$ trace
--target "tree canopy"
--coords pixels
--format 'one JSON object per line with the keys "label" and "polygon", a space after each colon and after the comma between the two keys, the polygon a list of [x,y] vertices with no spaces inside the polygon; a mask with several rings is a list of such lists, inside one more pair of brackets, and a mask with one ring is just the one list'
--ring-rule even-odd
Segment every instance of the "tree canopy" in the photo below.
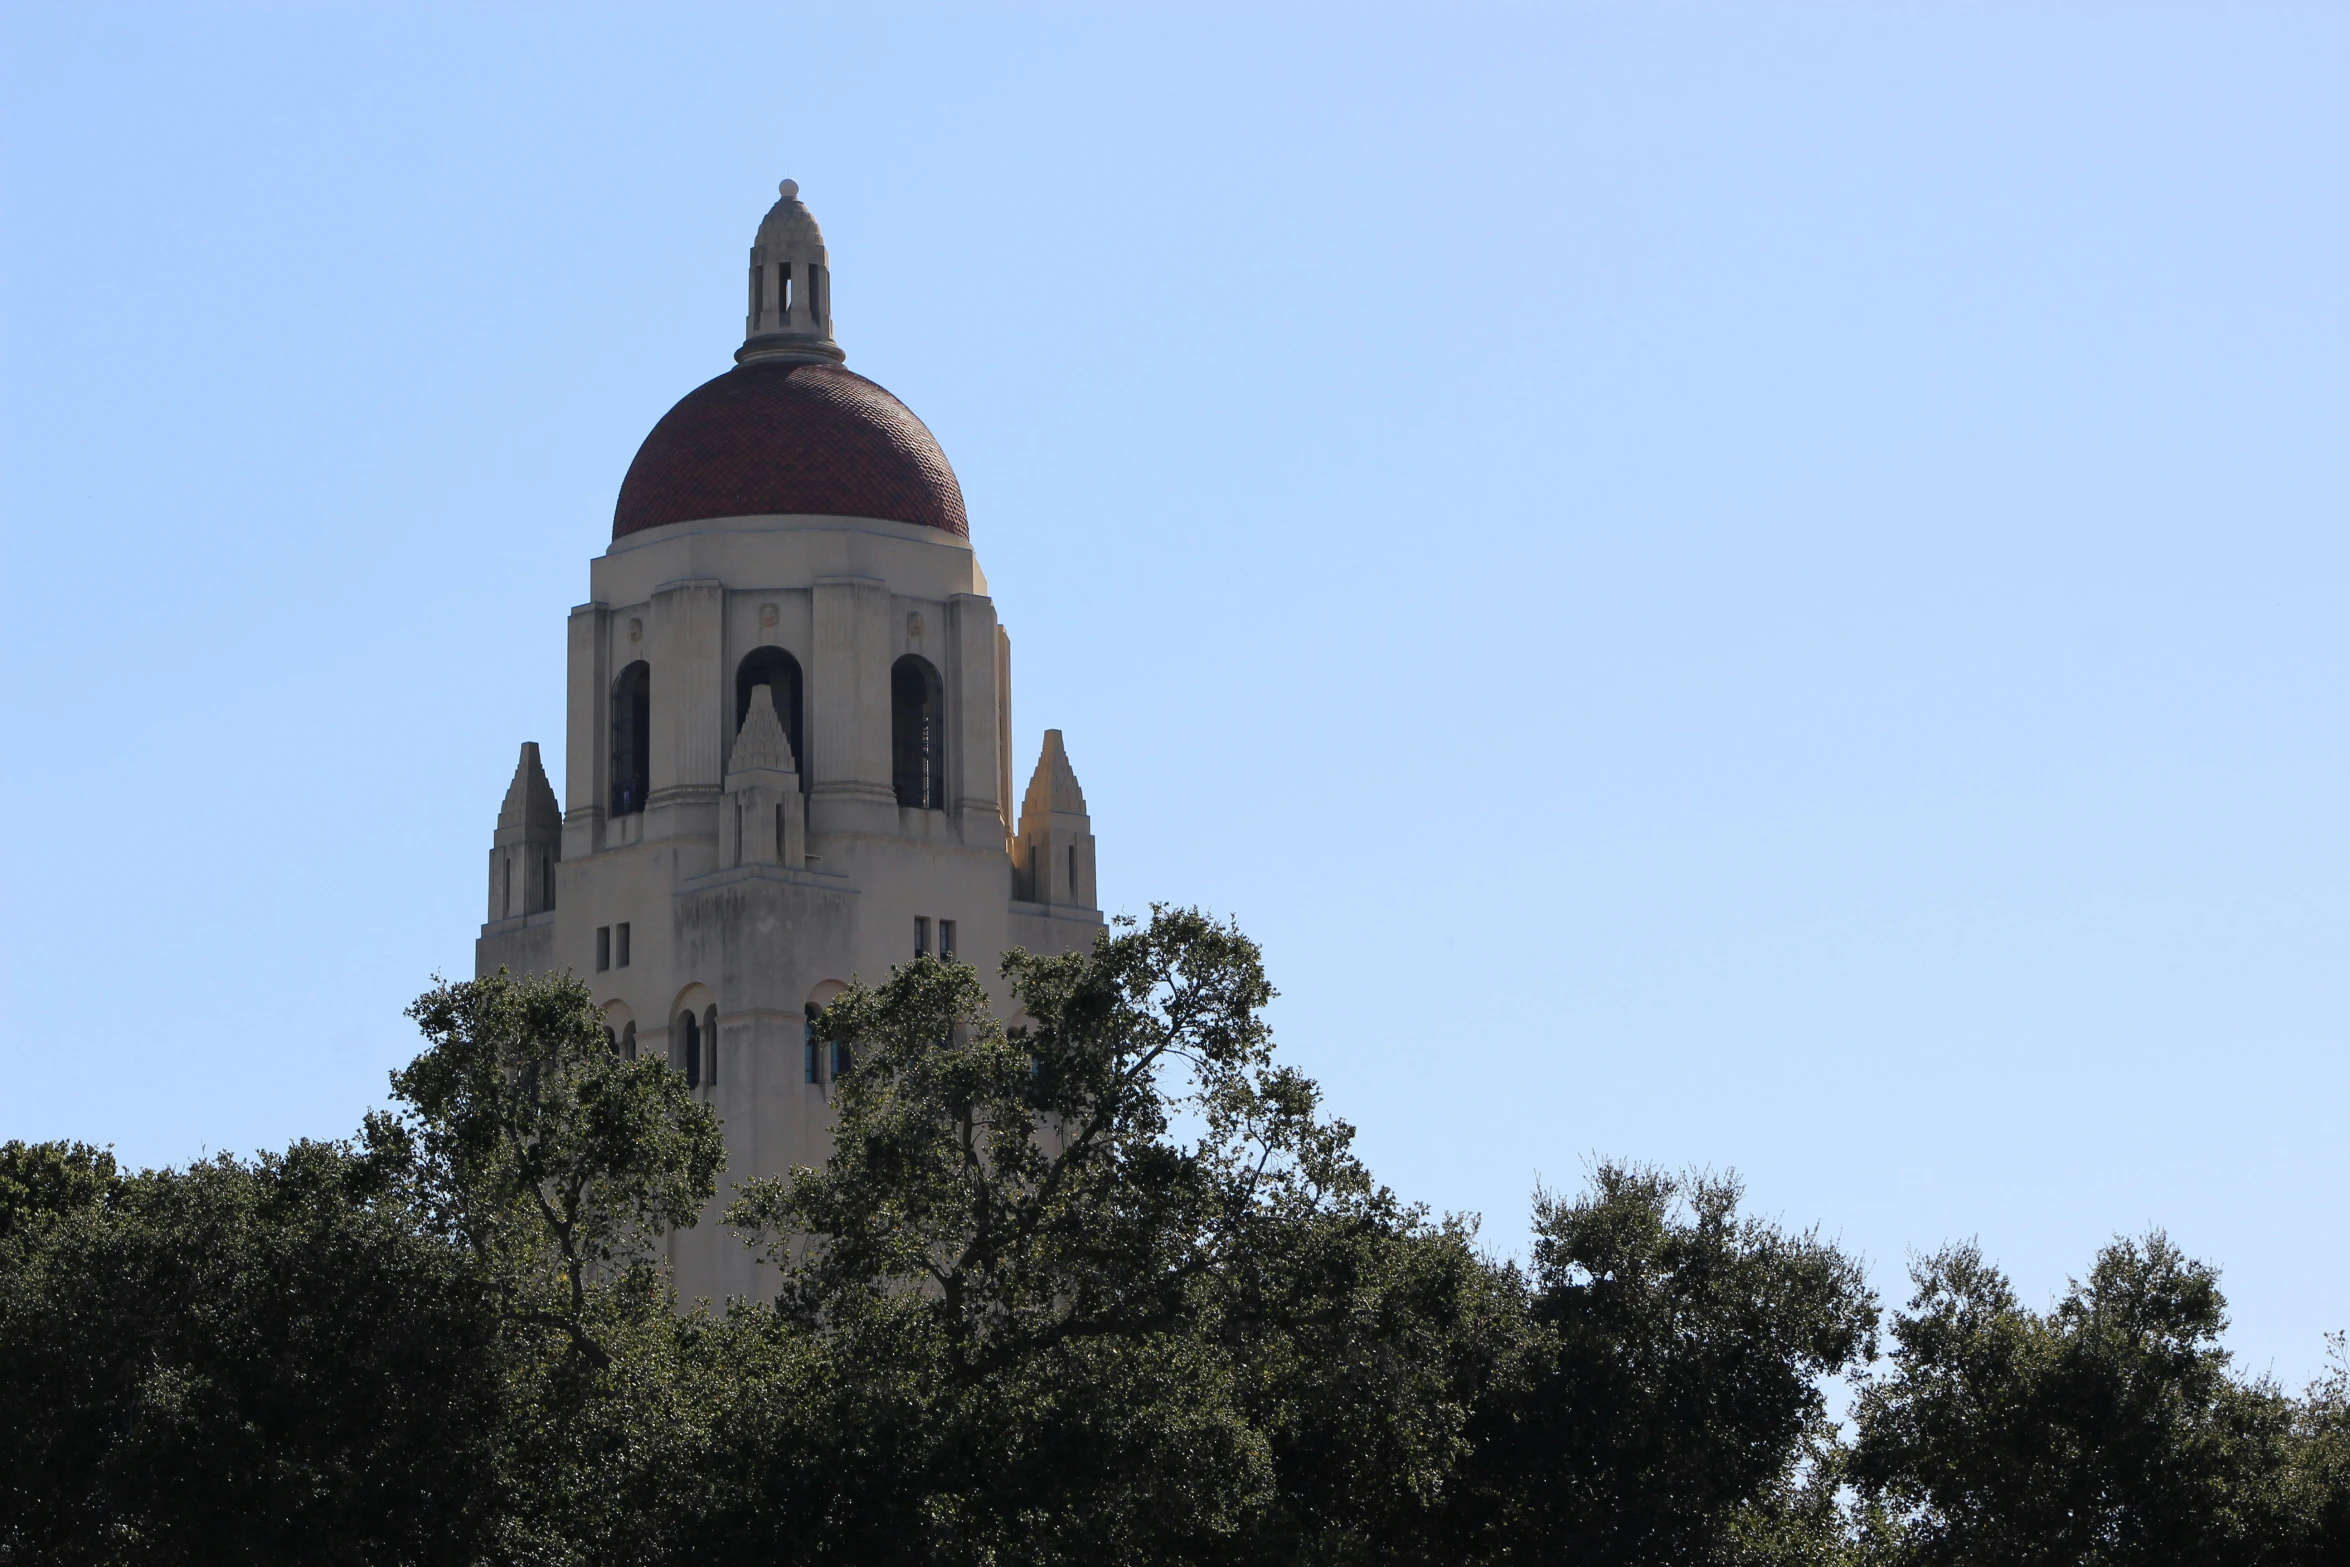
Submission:
{"label": "tree canopy", "polygon": [[2350,1553],[2350,1361],[2298,1396],[2233,1371],[2217,1274],[2156,1236],[2116,1241],[2059,1303],[2036,1313],[1971,1246],[1920,1263],[1913,1298],[1884,1328],[1856,1258],[1744,1212],[1736,1178],[1597,1162],[1580,1193],[1536,1192],[1527,1260],[1491,1256],[1469,1217],[1431,1215],[1378,1183],[1311,1082],[1275,1058],[1261,953],[1232,924],[1165,907],[1075,955],[1007,957],[1008,1018],[970,967],[927,957],[837,999],[818,1025],[849,1056],[826,1163],[743,1184],[726,1218],[773,1280],[755,1301],[679,1302],[661,1262],[663,1234],[701,1220],[724,1164],[717,1120],[664,1062],[619,1058],[585,987],[563,976],[439,983],[411,1009],[427,1045],[351,1140],[133,1174],[85,1143],[0,1147],[0,1562],[1134,1564],[2054,1564],[2338,1562]]}

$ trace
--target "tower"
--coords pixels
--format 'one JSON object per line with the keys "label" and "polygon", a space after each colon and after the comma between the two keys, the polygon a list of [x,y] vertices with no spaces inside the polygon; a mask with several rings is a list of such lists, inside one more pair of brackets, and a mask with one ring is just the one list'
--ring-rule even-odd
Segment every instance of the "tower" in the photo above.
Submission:
{"label": "tower", "polygon": [[972,961],[992,985],[1001,952],[1079,950],[1098,932],[1090,820],[1059,732],[1049,730],[1014,831],[1008,645],[974,554],[959,483],[928,428],[883,388],[848,370],[833,334],[830,262],[814,219],[787,180],[751,247],[745,339],[734,367],[686,395],[649,433],[620,486],[609,548],[590,562],[590,597],[568,619],[564,803],[559,814],[535,744],[525,744],[492,841],[489,916],[477,940],[477,973],[575,970],[591,982],[618,1048],[663,1056],[722,1118],[730,1165],[701,1227],[670,1238],[680,1293],[717,1299],[758,1288],[752,1257],[717,1221],[737,1181],[825,1158],[837,1064],[809,1043],[806,1020],[853,978],[875,983],[919,951]]}

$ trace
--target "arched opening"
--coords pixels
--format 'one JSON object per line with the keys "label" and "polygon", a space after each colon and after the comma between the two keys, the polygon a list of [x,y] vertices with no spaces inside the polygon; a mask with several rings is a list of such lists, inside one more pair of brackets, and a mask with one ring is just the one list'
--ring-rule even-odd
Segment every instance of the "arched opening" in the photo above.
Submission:
{"label": "arched opening", "polygon": [[706,1008],[703,1018],[703,1052],[705,1059],[704,1082],[714,1087],[718,1081],[719,1051],[718,1016],[715,1006]]}
{"label": "arched opening", "polygon": [[649,786],[650,738],[650,666],[641,660],[626,666],[613,685],[611,719],[611,813],[617,817],[643,811]]}
{"label": "arched opening", "polygon": [[633,1061],[638,1058],[637,1026],[633,1020],[625,1023],[622,1028],[620,1042],[620,1051],[624,1060]]}
{"label": "arched opening", "polygon": [[[813,988],[804,1007],[803,1048],[803,1077],[807,1084],[818,1084],[824,1081],[823,1060],[824,1055],[819,1030],[819,1022],[823,1011],[849,987],[838,981],[826,980]],[[833,1053],[836,1077],[845,1056],[837,1046]]]}
{"label": "arched opening", "polygon": [[747,653],[738,666],[735,681],[734,726],[728,737],[729,746],[741,729],[748,713],[754,687],[768,685],[780,722],[788,739],[804,792],[808,786],[809,765],[803,742],[803,683],[801,667],[790,652],[775,646],[764,646]]}
{"label": "arched opening", "polygon": [[680,1014],[678,1021],[673,1065],[682,1071],[689,1087],[698,1087],[701,1082],[701,1027],[695,1014],[689,1010]]}
{"label": "arched opening", "polygon": [[934,666],[918,655],[905,655],[893,665],[891,682],[894,785],[899,805],[933,810],[945,808],[943,685]]}

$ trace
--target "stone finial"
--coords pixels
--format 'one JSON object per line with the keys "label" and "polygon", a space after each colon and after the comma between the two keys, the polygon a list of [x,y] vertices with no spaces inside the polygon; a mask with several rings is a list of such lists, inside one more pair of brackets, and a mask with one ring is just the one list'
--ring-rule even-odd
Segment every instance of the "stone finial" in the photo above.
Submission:
{"label": "stone finial", "polygon": [[501,805],[497,825],[501,832],[513,828],[561,831],[561,811],[542,764],[537,742],[523,742],[513,779]]}
{"label": "stone finial", "polygon": [[1056,812],[1080,815],[1087,815],[1087,805],[1065,748],[1062,732],[1056,729],[1047,729],[1038,762],[1022,802],[1021,819],[1025,825],[1034,814]]}
{"label": "stone finial", "polygon": [[787,179],[778,184],[779,197],[760,223],[750,254],[749,293],[745,341],[736,356],[738,362],[837,363],[846,358],[833,339],[828,256],[820,228],[800,197],[797,181]]}
{"label": "stone finial", "polygon": [[773,703],[771,687],[759,685],[752,688],[748,710],[727,766],[731,775],[763,770],[797,774],[796,760]]}

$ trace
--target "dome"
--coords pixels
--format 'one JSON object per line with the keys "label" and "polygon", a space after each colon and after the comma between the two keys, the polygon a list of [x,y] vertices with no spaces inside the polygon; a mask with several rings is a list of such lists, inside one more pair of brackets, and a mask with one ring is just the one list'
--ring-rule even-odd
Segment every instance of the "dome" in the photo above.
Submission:
{"label": "dome", "polygon": [[657,423],[634,458],[620,489],[613,525],[613,539],[669,523],[744,515],[804,514],[885,519],[933,527],[958,537],[969,537],[960,485],[937,441],[917,417],[885,389],[835,363],[753,358],[690,392]]}

